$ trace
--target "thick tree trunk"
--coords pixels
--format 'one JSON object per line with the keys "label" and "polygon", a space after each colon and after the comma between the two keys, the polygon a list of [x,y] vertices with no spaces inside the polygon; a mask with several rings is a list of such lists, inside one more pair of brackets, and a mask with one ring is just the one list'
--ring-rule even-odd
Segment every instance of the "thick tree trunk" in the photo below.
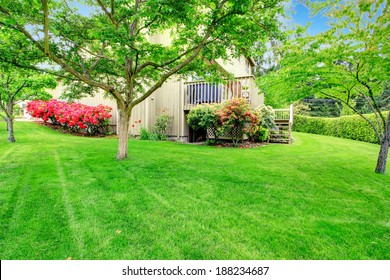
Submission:
{"label": "thick tree trunk", "polygon": [[13,142],[11,143],[15,142],[14,132],[13,123],[13,119],[9,118],[6,118],[8,134],[8,142]]}
{"label": "thick tree trunk", "polygon": [[118,150],[116,158],[118,160],[122,160],[126,158],[128,158],[128,139],[129,125],[130,117],[131,115],[125,112],[120,111],[119,114],[119,122],[118,133],[119,139]]}
{"label": "thick tree trunk", "polygon": [[389,149],[390,141],[390,112],[389,110],[387,122],[383,137],[382,138],[380,144],[380,151],[378,156],[377,165],[375,171],[377,173],[383,174],[385,173],[387,158]]}

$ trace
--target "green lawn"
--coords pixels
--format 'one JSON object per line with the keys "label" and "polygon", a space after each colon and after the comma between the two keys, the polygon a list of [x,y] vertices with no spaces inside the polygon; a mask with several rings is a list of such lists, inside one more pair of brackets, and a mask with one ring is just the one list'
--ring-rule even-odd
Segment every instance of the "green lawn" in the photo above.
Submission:
{"label": "green lawn", "polygon": [[291,145],[275,144],[253,149],[235,149],[190,145],[168,142],[130,141],[130,159],[118,162],[114,160],[117,146],[117,139],[95,139],[62,135],[34,123],[16,122],[16,144],[6,143],[5,125],[3,121],[0,125],[0,259],[7,259],[150,259],[390,259],[390,181],[389,170],[385,176],[373,173],[379,146],[345,139],[299,133],[294,134],[296,141]]}

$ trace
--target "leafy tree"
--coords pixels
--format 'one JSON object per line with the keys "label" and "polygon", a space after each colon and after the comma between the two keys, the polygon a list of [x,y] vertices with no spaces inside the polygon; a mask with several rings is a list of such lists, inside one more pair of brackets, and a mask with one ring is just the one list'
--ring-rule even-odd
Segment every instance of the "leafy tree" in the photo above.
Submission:
{"label": "leafy tree", "polygon": [[[21,101],[27,100],[44,99],[48,99],[52,96],[46,92],[46,89],[55,88],[57,84],[55,77],[41,72],[32,71],[29,67],[23,68],[18,68],[6,60],[17,62],[20,58],[28,62],[32,66],[42,60],[43,56],[39,56],[34,50],[23,44],[20,36],[14,37],[0,26],[0,50],[1,54],[0,61],[0,116],[7,122],[8,138],[8,142],[15,142],[14,131],[14,106]],[[15,50],[24,50],[15,58]]]}
{"label": "leafy tree", "polygon": [[14,131],[14,106],[21,101],[41,99],[42,100],[48,99],[52,96],[46,92],[46,88],[55,88],[57,84],[56,79],[47,75],[42,74],[38,74],[29,70],[15,69],[15,67],[7,65],[2,65],[0,62],[0,116],[7,122],[8,138],[8,142],[15,142]]}
{"label": "leafy tree", "polygon": [[[128,158],[128,128],[132,109],[158,89],[172,75],[192,72],[203,73],[217,67],[209,62],[219,58],[227,59],[240,54],[252,55],[253,43],[266,41],[271,37],[279,36],[277,16],[283,11],[279,0],[254,1],[250,0],[191,0],[185,1],[163,0],[136,0],[132,1],[114,0],[86,0],[77,2],[85,7],[83,11],[77,11],[74,1],[60,0],[25,1],[19,0],[0,0],[0,25],[10,32],[23,35],[28,43],[45,55],[62,69],[61,75],[68,77],[68,83],[75,92],[81,87],[84,92],[92,93],[96,90],[102,90],[116,100],[119,113],[119,140],[117,160]],[[158,42],[155,34],[169,34],[169,42]],[[26,62],[20,61],[19,66],[26,67]]]}
{"label": "leafy tree", "polygon": [[[375,171],[380,174],[385,172],[386,163],[390,141],[390,111],[386,116],[378,102],[378,96],[381,96],[389,84],[390,61],[389,56],[389,5],[388,1],[372,1],[364,0],[357,3],[353,1],[335,1],[307,2],[314,12],[320,11],[329,18],[330,30],[314,36],[300,34],[285,44],[279,70],[260,78],[259,82],[264,91],[274,96],[278,93],[283,103],[299,99],[314,94],[320,97],[331,98],[338,101],[358,114],[370,124],[380,143],[380,150]],[[357,105],[357,98],[363,99],[375,114],[376,118],[374,122],[363,115],[362,107]]]}

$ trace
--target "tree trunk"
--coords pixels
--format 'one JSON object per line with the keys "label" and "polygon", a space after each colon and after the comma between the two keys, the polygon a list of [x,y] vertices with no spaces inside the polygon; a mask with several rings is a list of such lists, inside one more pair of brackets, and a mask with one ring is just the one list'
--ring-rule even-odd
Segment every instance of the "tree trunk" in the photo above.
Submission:
{"label": "tree trunk", "polygon": [[383,174],[385,173],[387,158],[389,149],[390,141],[390,112],[389,110],[387,122],[383,136],[380,143],[380,151],[378,156],[377,165],[375,171],[377,173]]}
{"label": "tree trunk", "polygon": [[129,123],[131,114],[124,112],[120,109],[119,116],[119,122],[118,133],[119,139],[118,150],[116,158],[118,160],[122,160],[126,158],[128,158],[128,141]]}
{"label": "tree trunk", "polygon": [[7,107],[6,110],[7,110],[6,114],[6,118],[8,134],[8,142],[12,142],[11,143],[15,142],[14,131],[14,126],[13,107],[14,103],[10,101],[10,102],[7,103]]}
{"label": "tree trunk", "polygon": [[13,119],[7,117],[6,120],[7,124],[8,136],[8,142],[12,142],[11,143],[15,142],[14,132],[13,123]]}

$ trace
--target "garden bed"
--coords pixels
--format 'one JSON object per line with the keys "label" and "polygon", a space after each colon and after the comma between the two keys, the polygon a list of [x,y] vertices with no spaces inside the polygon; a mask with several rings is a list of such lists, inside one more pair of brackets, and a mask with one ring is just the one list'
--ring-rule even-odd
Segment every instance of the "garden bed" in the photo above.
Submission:
{"label": "garden bed", "polygon": [[37,121],[35,122],[41,124],[39,125],[45,126],[55,131],[65,134],[67,134],[80,137],[99,138],[108,137],[113,138],[117,138],[117,135],[112,133],[112,129],[110,127],[110,131],[106,133],[100,133],[93,135],[94,134],[89,134],[85,132],[75,131],[73,131],[60,125],[54,124],[49,122]]}
{"label": "garden bed", "polygon": [[237,146],[233,146],[235,145],[231,142],[227,141],[216,140],[218,141],[211,140],[213,141],[207,141],[205,142],[207,145],[219,147],[228,148],[256,148],[264,146],[268,145],[266,144],[268,143],[263,143],[250,141],[248,140],[244,141]]}

